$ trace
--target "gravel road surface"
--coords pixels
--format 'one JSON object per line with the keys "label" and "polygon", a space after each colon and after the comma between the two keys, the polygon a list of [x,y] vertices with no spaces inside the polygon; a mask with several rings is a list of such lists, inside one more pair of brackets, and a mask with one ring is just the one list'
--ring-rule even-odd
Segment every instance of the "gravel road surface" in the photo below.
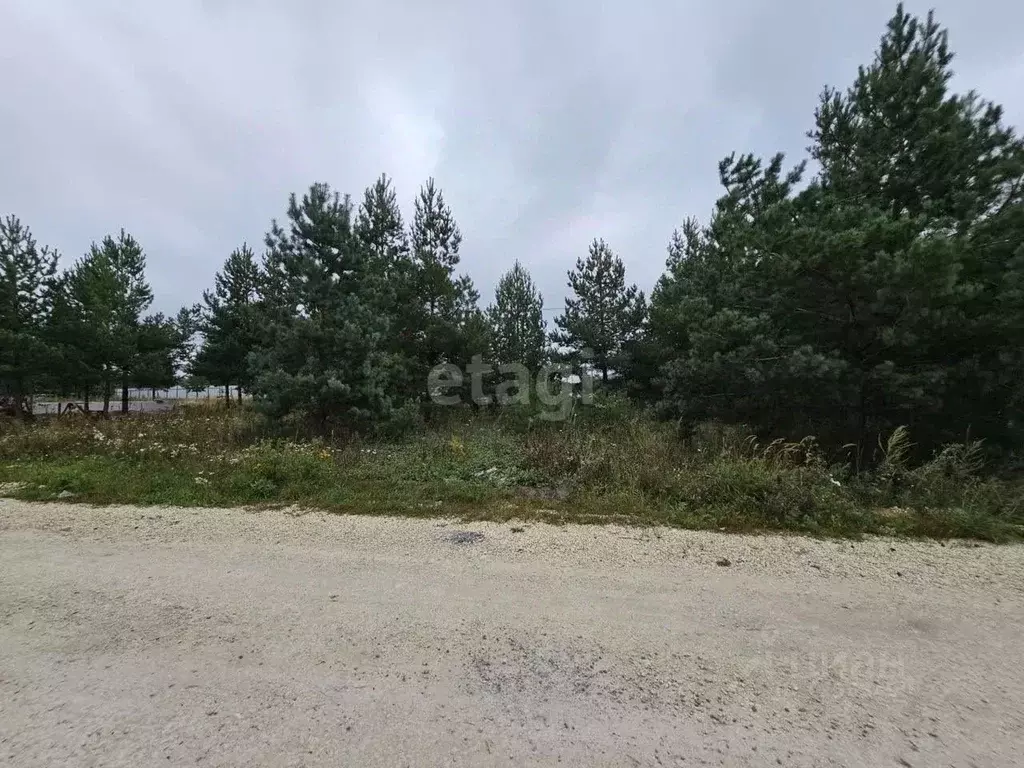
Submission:
{"label": "gravel road surface", "polygon": [[302,512],[35,505],[0,499],[0,762],[15,766],[476,766],[535,765],[622,766],[1021,766],[1024,760],[1024,548],[874,539],[856,543],[664,530],[351,517]]}

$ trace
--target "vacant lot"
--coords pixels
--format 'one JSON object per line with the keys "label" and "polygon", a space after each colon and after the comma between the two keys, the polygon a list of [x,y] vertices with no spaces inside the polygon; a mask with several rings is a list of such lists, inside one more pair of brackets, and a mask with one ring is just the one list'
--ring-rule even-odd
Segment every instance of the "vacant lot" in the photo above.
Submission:
{"label": "vacant lot", "polygon": [[281,504],[341,513],[434,516],[439,510],[465,518],[657,524],[738,532],[780,529],[815,535],[905,535],[1007,542],[1024,538],[1024,479],[1019,472],[993,473],[979,442],[951,445],[923,463],[911,461],[914,446],[906,429],[894,432],[883,447],[881,464],[855,472],[851,464],[829,464],[813,439],[763,444],[743,428],[716,424],[697,425],[688,435],[617,398],[568,424],[537,422],[528,411],[512,408],[492,413],[453,412],[401,435],[328,439],[298,433],[285,435],[255,409],[193,406],[162,414],[138,414],[106,420],[77,417],[40,419],[32,425],[0,420],[0,491],[26,500],[53,501],[72,497],[86,503],[208,507]]}
{"label": "vacant lot", "polygon": [[530,525],[338,516],[300,512],[38,505],[0,499],[0,760],[19,766],[256,765],[717,765],[1012,766],[1024,760],[1024,674],[1019,663],[1020,626],[1024,615],[1024,553],[1019,547],[877,540],[858,542],[728,535],[663,529]]}

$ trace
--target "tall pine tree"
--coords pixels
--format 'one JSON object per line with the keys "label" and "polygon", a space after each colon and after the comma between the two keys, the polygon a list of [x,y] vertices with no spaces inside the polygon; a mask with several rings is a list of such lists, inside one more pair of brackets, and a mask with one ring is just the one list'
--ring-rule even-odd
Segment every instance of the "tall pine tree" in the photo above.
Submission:
{"label": "tall pine tree", "polygon": [[416,279],[418,298],[423,310],[428,318],[443,323],[451,321],[458,298],[455,280],[455,271],[460,261],[459,251],[462,240],[462,235],[440,189],[432,177],[422,187],[415,202],[411,238],[412,252],[417,272]]}
{"label": "tall pine tree", "polygon": [[143,354],[140,344],[142,329],[142,314],[152,303],[153,295],[145,276],[145,256],[138,242],[123,229],[117,238],[107,235],[100,244],[93,244],[88,254],[75,265],[68,275],[66,284],[68,322],[65,327],[64,337],[67,343],[78,345],[82,355],[81,364],[88,371],[86,379],[99,381],[103,397],[104,413],[108,412],[113,386],[121,385],[122,412],[128,412],[128,388],[142,361]]}
{"label": "tall pine tree", "polygon": [[30,231],[13,215],[0,220],[0,389],[9,397],[15,416],[23,416],[23,400],[33,394],[36,384],[46,377],[56,362],[53,348],[49,342],[47,330],[49,318],[54,306],[58,254],[54,251],[37,245]]}
{"label": "tall pine tree", "polygon": [[897,425],[909,424],[922,449],[970,435],[1010,444],[1021,422],[1021,339],[1024,335],[1024,236],[1022,206],[1024,146],[1001,121],[1000,109],[971,95],[948,94],[951,58],[945,35],[932,18],[917,20],[899,8],[888,26],[872,65],[862,68],[848,92],[826,91],[817,110],[811,155],[821,163],[821,174],[798,193],[801,165],[784,174],[780,155],[765,164],[750,156],[726,158],[720,169],[724,190],[708,228],[695,237],[685,256],[673,261],[655,293],[651,330],[670,359],[663,367],[664,404],[679,416],[746,421],[767,433],[798,437],[814,432],[833,445],[855,442],[868,450]]}
{"label": "tall pine tree", "polygon": [[368,258],[375,263],[375,267],[387,279],[409,280],[410,266],[410,247],[396,193],[391,181],[386,175],[382,175],[365,191],[363,200],[359,207],[354,225],[355,234],[366,250]]}
{"label": "tall pine tree", "polygon": [[409,240],[395,190],[389,178],[383,174],[366,190],[358,210],[354,226],[355,235],[367,255],[369,276],[375,283],[370,293],[376,302],[376,311],[389,320],[388,349],[395,357],[399,372],[395,385],[404,398],[416,398],[423,387],[423,376],[417,363],[421,350],[426,319],[417,297],[416,270],[411,254]]}
{"label": "tall pine tree", "polygon": [[263,316],[266,343],[254,356],[254,393],[273,416],[298,418],[316,432],[353,431],[387,421],[399,407],[394,386],[395,362],[387,344],[390,323],[376,310],[380,302],[373,294],[380,284],[371,270],[367,253],[353,231],[352,204],[325,184],[314,184],[301,199],[291,195],[286,228],[274,222],[266,240],[268,253],[265,265]]}
{"label": "tall pine tree", "polygon": [[678,311],[680,302],[689,291],[690,286],[686,274],[706,252],[704,247],[706,234],[696,218],[690,217],[673,233],[668,249],[666,270],[653,289],[646,321],[640,333],[625,345],[623,372],[631,396],[650,403],[657,403],[664,394],[663,366],[687,348],[687,320],[684,314]]}
{"label": "tall pine tree", "polygon": [[494,362],[499,364],[519,363],[524,365],[535,374],[546,360],[546,336],[542,296],[536,288],[528,271],[517,260],[513,267],[499,279],[496,290],[495,302],[487,311],[491,332],[491,345]]}
{"label": "tall pine tree", "polygon": [[468,275],[457,275],[462,237],[451,210],[433,179],[429,179],[421,189],[414,206],[414,216],[410,236],[414,293],[415,318],[412,324],[417,351],[419,390],[425,397],[427,373],[432,366],[445,361],[463,365],[475,354],[483,354],[486,350],[485,320],[478,306],[479,295]]}
{"label": "tall pine tree", "polygon": [[624,265],[603,240],[595,240],[590,247],[587,259],[577,259],[576,268],[568,273],[569,285],[575,296],[566,298],[564,314],[555,319],[559,330],[552,335],[553,342],[569,348],[576,358],[587,351],[593,355],[593,363],[601,373],[603,382],[607,382],[609,370],[622,365],[622,353],[625,345],[639,335],[643,324],[646,307],[643,294],[634,285],[626,286]]}
{"label": "tall pine tree", "polygon": [[261,298],[259,269],[251,249],[246,243],[231,254],[215,277],[213,290],[204,292],[201,329],[203,334],[203,346],[199,351],[191,368],[192,373],[225,388],[226,402],[230,403],[230,387],[247,388],[252,384],[249,369],[249,356],[258,345],[262,333],[256,308]]}

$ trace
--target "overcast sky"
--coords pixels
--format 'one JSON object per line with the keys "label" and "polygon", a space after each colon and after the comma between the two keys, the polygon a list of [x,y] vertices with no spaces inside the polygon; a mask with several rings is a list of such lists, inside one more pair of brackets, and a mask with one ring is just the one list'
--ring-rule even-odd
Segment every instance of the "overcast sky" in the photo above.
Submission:
{"label": "overcast sky", "polygon": [[[530,268],[550,308],[562,306],[566,273],[594,237],[604,237],[626,261],[628,278],[647,290],[662,272],[670,233],[689,214],[706,219],[717,193],[716,162],[731,151],[786,152],[793,161],[802,158],[817,96],[825,84],[848,86],[860,63],[868,63],[896,3],[887,1],[764,0],[603,2],[576,0],[455,1],[199,0],[0,0],[0,215],[14,212],[69,263],[105,234],[125,227],[143,243],[158,309],[169,311],[198,299],[225,257],[244,240],[262,252],[262,238],[272,217],[283,218],[288,193],[322,180],[357,199],[380,172],[393,176],[407,217],[418,185],[431,174],[443,189],[464,234],[462,262],[489,303],[497,276],[518,258]],[[1024,3],[1008,0],[943,0],[932,5],[950,32],[959,89],[973,88],[1005,106],[1008,123],[1024,125]],[[907,8],[923,15],[930,6],[912,1]]]}

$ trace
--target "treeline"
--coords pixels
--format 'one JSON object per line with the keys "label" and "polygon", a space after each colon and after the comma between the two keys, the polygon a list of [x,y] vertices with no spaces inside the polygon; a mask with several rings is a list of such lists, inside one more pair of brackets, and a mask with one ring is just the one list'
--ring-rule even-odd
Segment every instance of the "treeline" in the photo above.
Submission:
{"label": "treeline", "polygon": [[[178,382],[194,392],[221,385],[230,403],[232,388],[251,393],[272,417],[304,421],[312,429],[336,433],[407,424],[420,418],[429,400],[427,386],[430,369],[447,361],[466,366],[476,357],[495,364],[522,363],[534,372],[554,357],[543,315],[543,301],[526,269],[517,262],[498,282],[494,304],[482,310],[472,279],[458,272],[462,235],[440,189],[429,179],[415,198],[413,223],[406,227],[391,180],[382,175],[366,192],[358,207],[325,184],[315,184],[301,197],[291,195],[285,223],[272,222],[261,259],[245,244],[228,257],[200,305],[184,308],[173,318],[142,316],[154,298],[145,277],[145,257],[137,242],[126,233],[106,238],[64,274],[57,274],[57,253],[37,246],[29,231],[11,216],[0,230],[0,243],[11,309],[10,322],[5,321],[3,385],[12,397],[42,390],[102,397],[107,412],[112,391],[120,387],[126,411],[128,387],[163,388]],[[585,353],[604,374],[617,365],[624,343],[640,334],[645,306],[643,295],[626,283],[623,264],[602,241],[595,241],[588,259],[581,259],[573,276],[577,297],[566,301],[565,315],[556,319],[559,358]]]}
{"label": "treeline", "polygon": [[174,385],[178,371],[191,356],[199,318],[198,308],[183,309],[172,319],[160,313],[145,315],[154,298],[145,276],[145,256],[139,243],[125,231],[92,244],[87,254],[62,273],[58,272],[58,252],[38,245],[29,230],[13,215],[0,221],[0,389],[14,414],[22,416],[27,398],[40,389],[82,395],[88,404],[91,398],[103,399],[103,412],[109,412],[112,395],[120,392],[123,410],[127,410],[129,387],[162,388]]}
{"label": "treeline", "polygon": [[808,135],[814,175],[803,162],[787,168],[784,158],[734,154],[718,164],[723,191],[706,225],[690,218],[671,239],[666,270],[649,299],[627,282],[623,262],[599,239],[569,273],[570,295],[551,329],[544,320],[542,296],[519,261],[499,280],[494,303],[484,310],[471,278],[459,273],[461,234],[452,212],[432,179],[421,188],[407,227],[389,179],[381,177],[356,205],[321,183],[290,199],[285,222],[272,222],[261,257],[244,245],[228,258],[202,303],[171,318],[144,314],[152,301],[141,248],[128,234],[106,238],[68,271],[58,275],[55,253],[39,247],[14,217],[0,229],[0,380],[12,396],[46,387],[109,399],[114,388],[167,386],[182,372],[196,389],[207,383],[249,391],[270,415],[334,433],[399,426],[423,417],[428,371],[442,361],[464,366],[477,354],[494,363],[521,362],[534,369],[555,358],[568,360],[686,426],[710,419],[746,423],[764,435],[798,438],[811,433],[832,449],[848,444],[869,453],[881,437],[906,424],[924,449],[969,437],[1008,447],[1020,445],[1024,378],[1024,144],[1002,120],[1001,108],[975,95],[949,92],[952,57],[945,32],[932,17],[914,18],[899,6],[874,57],[847,90],[825,89]]}
{"label": "treeline", "polygon": [[[398,428],[421,419],[429,407],[428,376],[435,366],[450,362],[467,369],[474,358],[496,365],[519,363],[535,372],[556,357],[574,360],[584,356],[604,372],[616,365],[626,343],[640,336],[646,302],[634,286],[626,286],[623,263],[599,240],[572,273],[577,296],[566,301],[565,315],[555,318],[557,350],[550,345],[541,296],[527,270],[517,261],[498,281],[494,303],[483,309],[471,277],[458,272],[462,236],[450,208],[432,178],[425,183],[414,202],[413,221],[406,227],[391,180],[383,176],[367,189],[358,207],[323,184],[315,184],[300,198],[292,194],[285,223],[273,222],[260,260],[247,245],[231,254],[203,299],[202,328],[205,341],[189,368],[192,376],[221,386],[235,385],[253,394],[272,417],[300,420],[320,431],[336,433],[385,427]],[[497,374],[488,380],[489,392],[500,382]],[[463,401],[473,399],[466,381]]]}

